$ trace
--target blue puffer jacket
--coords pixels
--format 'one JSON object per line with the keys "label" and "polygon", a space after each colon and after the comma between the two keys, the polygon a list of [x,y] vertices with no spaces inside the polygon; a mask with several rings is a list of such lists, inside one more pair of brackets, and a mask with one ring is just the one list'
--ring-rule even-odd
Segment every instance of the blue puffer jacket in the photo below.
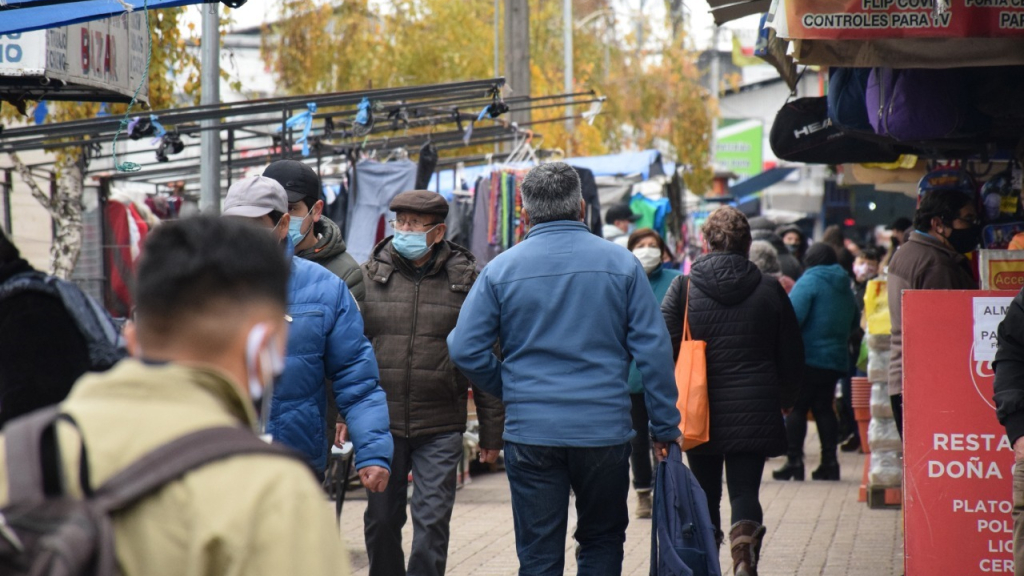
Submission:
{"label": "blue puffer jacket", "polygon": [[389,431],[389,419],[385,394],[379,384],[378,366],[370,343],[365,337],[362,317],[344,282],[327,269],[312,262],[294,256],[290,280],[288,313],[291,318],[285,371],[275,386],[268,431],[275,439],[305,455],[311,466],[322,472],[326,466],[328,440],[324,435],[326,406],[325,379],[332,383],[339,411],[346,420],[355,449],[357,469],[374,465],[389,468],[393,453],[393,441]]}
{"label": "blue puffer jacket", "polygon": [[805,364],[815,368],[845,372],[849,369],[848,339],[857,317],[857,307],[851,287],[851,279],[839,264],[815,266],[807,269],[794,286],[789,295],[800,325],[805,349]]}

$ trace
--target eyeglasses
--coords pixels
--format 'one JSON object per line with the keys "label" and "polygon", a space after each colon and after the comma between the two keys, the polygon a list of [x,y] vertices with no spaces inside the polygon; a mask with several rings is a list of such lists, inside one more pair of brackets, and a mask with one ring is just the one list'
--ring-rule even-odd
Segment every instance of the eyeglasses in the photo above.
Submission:
{"label": "eyeglasses", "polygon": [[407,230],[415,230],[426,231],[442,223],[439,222],[431,223],[423,223],[414,221],[394,219],[388,222],[393,229],[406,231]]}
{"label": "eyeglasses", "polygon": [[981,219],[977,216],[970,218],[958,217],[953,220],[958,220],[972,226],[979,226],[981,223]]}

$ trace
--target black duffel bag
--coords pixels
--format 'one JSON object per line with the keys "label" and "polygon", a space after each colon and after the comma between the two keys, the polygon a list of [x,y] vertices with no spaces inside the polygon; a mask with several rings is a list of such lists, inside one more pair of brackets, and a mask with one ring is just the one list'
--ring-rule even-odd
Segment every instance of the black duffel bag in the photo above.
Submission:
{"label": "black duffel bag", "polygon": [[840,130],[833,125],[828,114],[827,97],[821,96],[795,99],[786,103],[778,113],[771,130],[769,139],[772,150],[779,159],[797,162],[824,164],[862,163],[875,162],[886,163],[896,161],[900,155],[893,147],[875,139],[866,140]]}

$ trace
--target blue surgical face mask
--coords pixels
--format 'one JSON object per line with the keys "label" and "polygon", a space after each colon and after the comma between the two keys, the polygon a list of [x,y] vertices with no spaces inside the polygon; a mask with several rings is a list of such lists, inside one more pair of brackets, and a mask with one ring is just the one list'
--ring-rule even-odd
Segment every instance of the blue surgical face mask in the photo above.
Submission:
{"label": "blue surgical face mask", "polygon": [[408,260],[414,261],[420,259],[428,253],[431,247],[427,242],[427,235],[435,229],[436,225],[429,230],[422,232],[404,232],[396,230],[392,242],[393,247],[400,255]]}
{"label": "blue surgical face mask", "polygon": [[304,234],[301,230],[303,225],[307,218],[311,216],[313,212],[309,212],[306,216],[300,219],[292,218],[289,224],[289,228],[288,235],[292,242],[296,247],[303,241],[313,228],[311,225]]}

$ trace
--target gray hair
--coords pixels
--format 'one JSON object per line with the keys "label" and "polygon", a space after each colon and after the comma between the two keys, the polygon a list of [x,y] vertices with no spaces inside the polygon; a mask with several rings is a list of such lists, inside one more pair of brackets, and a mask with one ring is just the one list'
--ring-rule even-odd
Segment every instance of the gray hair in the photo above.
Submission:
{"label": "gray hair", "polygon": [[580,179],[574,168],[562,162],[552,162],[535,167],[526,176],[521,186],[523,208],[528,214],[530,222],[534,224],[560,220],[579,221],[582,196]]}
{"label": "gray hair", "polygon": [[752,242],[750,247],[749,258],[758,268],[762,273],[771,275],[781,273],[781,268],[778,257],[778,253],[771,243],[761,240],[757,240]]}

